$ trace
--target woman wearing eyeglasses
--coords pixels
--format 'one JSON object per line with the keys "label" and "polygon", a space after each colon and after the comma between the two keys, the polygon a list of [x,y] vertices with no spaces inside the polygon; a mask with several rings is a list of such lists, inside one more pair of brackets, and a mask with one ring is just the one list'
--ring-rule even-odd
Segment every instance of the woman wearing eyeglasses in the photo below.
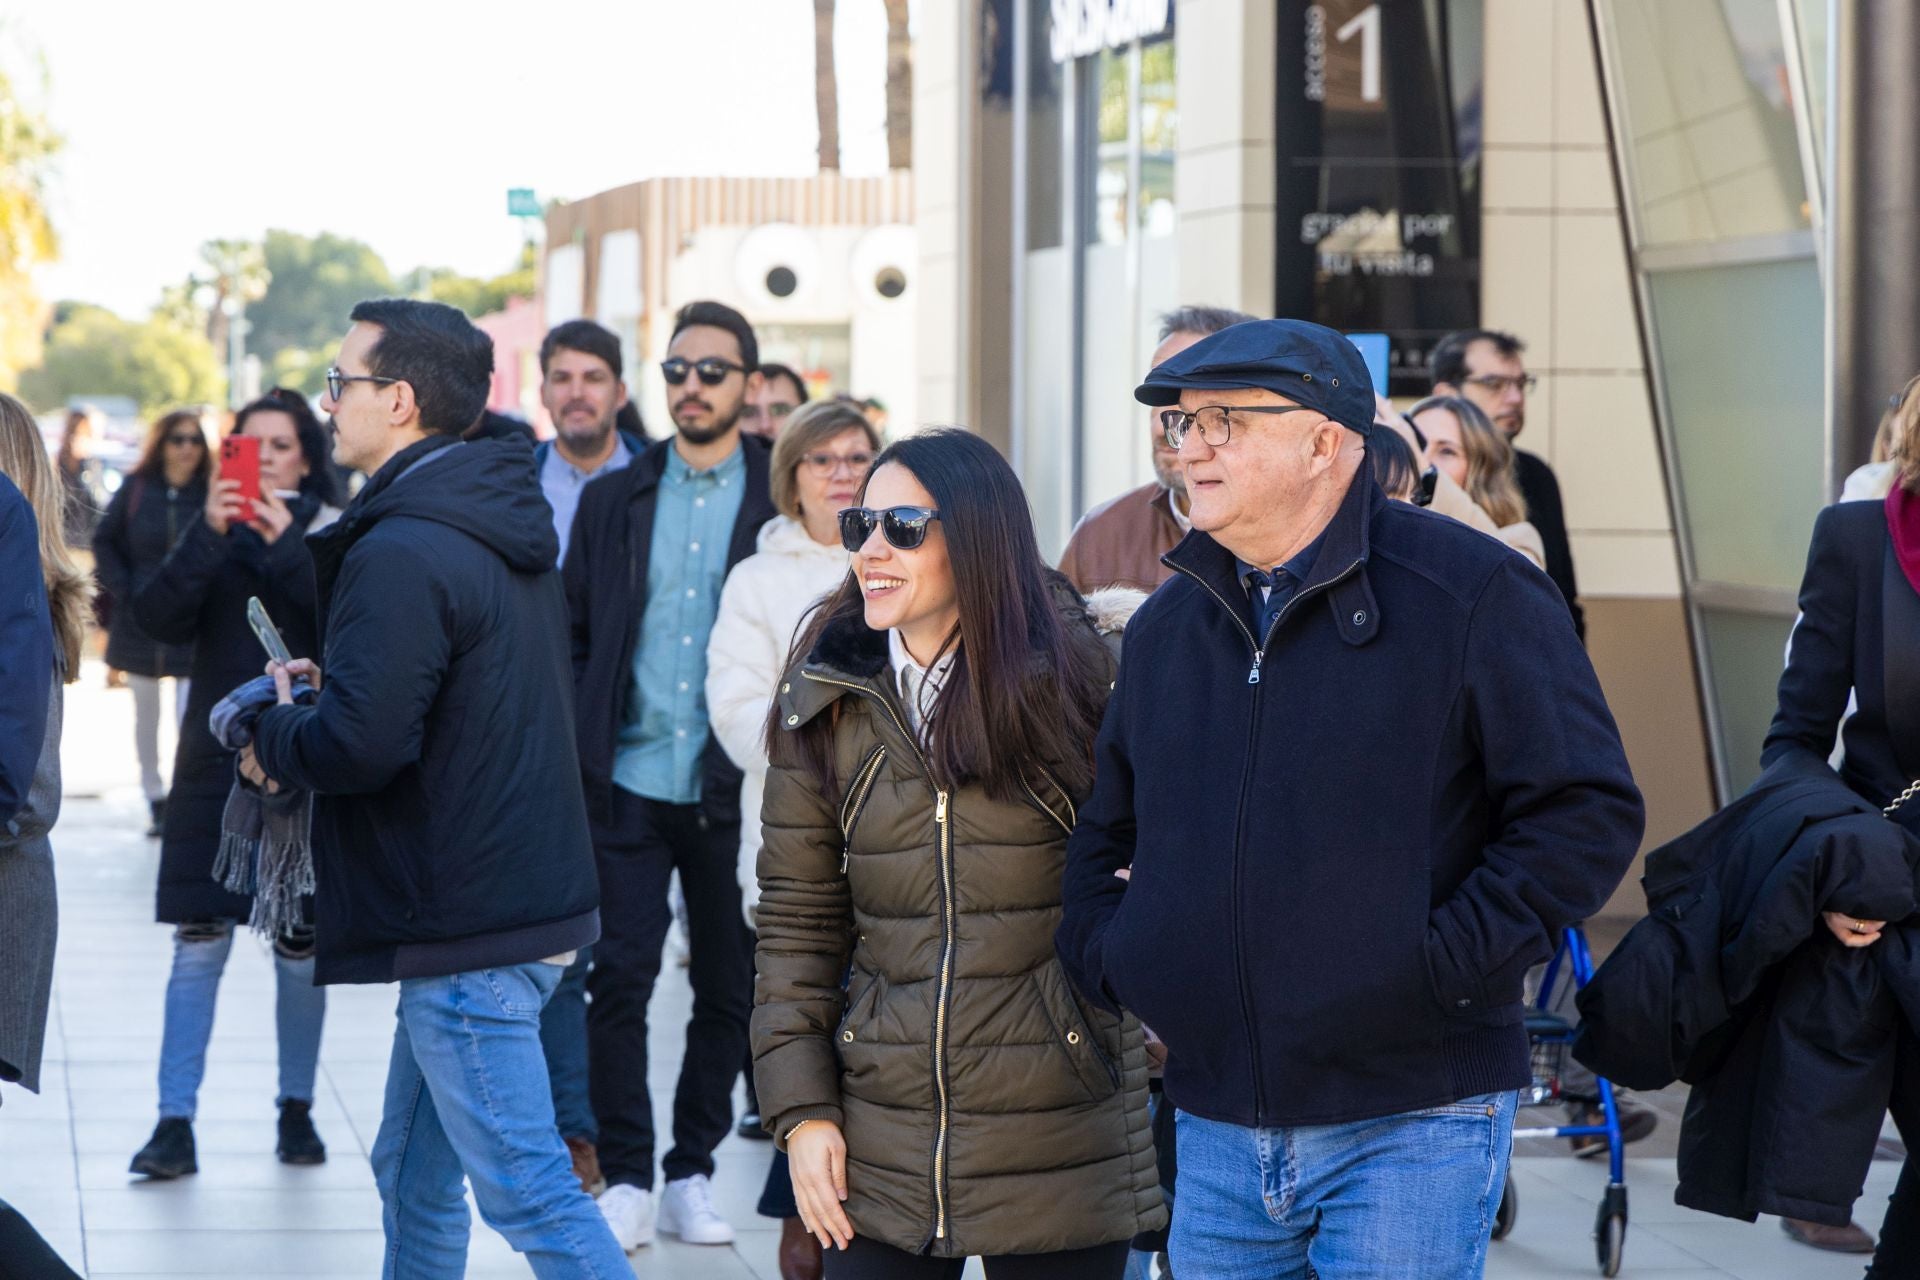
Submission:
{"label": "woman wearing eyeglasses", "polygon": [[106,657],[108,667],[125,673],[134,693],[136,750],[151,818],[148,836],[162,835],[168,791],[159,766],[160,680],[174,679],[176,716],[185,708],[187,690],[181,683],[189,674],[192,653],[188,645],[163,643],[150,636],[132,615],[131,600],[191,524],[204,503],[214,467],[202,410],[180,409],[162,415],[149,430],[137,464],[116,491],[93,538],[97,579],[110,601],[110,621]]}
{"label": "woman wearing eyeglasses", "polygon": [[1164,1222],[1147,1113],[1147,1054],[1139,1023],[1111,1015],[1073,990],[1054,953],[1066,839],[1091,784],[1091,750],[1116,665],[1107,641],[1122,621],[1095,615],[1140,597],[1106,592],[1091,606],[1041,563],[1023,490],[1003,458],[976,435],[943,429],[901,440],[876,458],[857,506],[839,516],[853,571],[807,626],[773,701],[759,874],[757,1006],[752,1031],[759,1096],[768,1127],[789,1155],[800,1217],[825,1246],[827,1278],[958,1277],[968,1256],[983,1256],[988,1277],[1118,1278],[1133,1235]]}
{"label": "woman wearing eyeglasses", "polygon": [[[792,642],[810,608],[848,576],[848,558],[840,543],[838,512],[854,505],[867,470],[882,444],[857,408],[835,401],[807,403],[787,418],[773,448],[770,473],[773,503],[780,513],[760,529],[756,553],[736,565],[725,581],[708,647],[706,690],[709,718],[721,746],[743,771],[739,874],[749,926],[758,897],[755,863],[761,844],[760,810],[768,766],[764,735],[769,712]],[[781,1280],[817,1280],[821,1274],[820,1246],[800,1222],[784,1155],[776,1154],[759,1205],[760,1215],[782,1220]],[[749,1113],[741,1122],[765,1137],[753,1104],[751,1068],[748,1064]]]}
{"label": "woman wearing eyeglasses", "polygon": [[[237,927],[251,915],[251,899],[224,889],[213,874],[235,772],[235,756],[213,737],[208,718],[217,701],[264,670],[266,656],[247,619],[248,600],[257,596],[294,653],[318,652],[314,574],[303,536],[334,521],[341,498],[324,431],[303,396],[277,388],[238,411],[233,434],[260,440],[260,497],[248,511],[237,480],[222,477],[211,486],[199,515],[129,602],[139,624],[166,643],[192,648],[191,689],[181,733],[161,858],[156,905],[157,921],[176,926],[166,997],[159,1071],[159,1122],[149,1142],[134,1158],[130,1171],[161,1179],[197,1171],[193,1127],[220,983]],[[324,989],[313,985],[313,932],[298,928],[274,941],[280,1113],[276,1152],[284,1164],[318,1164],[326,1154],[310,1116],[325,1003]]]}

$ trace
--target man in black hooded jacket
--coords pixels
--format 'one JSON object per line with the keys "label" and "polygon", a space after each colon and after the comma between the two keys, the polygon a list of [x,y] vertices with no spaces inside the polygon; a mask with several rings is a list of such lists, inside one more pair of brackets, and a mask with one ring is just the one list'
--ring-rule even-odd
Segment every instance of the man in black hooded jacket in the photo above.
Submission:
{"label": "man in black hooded jacket", "polygon": [[[492,365],[491,341],[455,309],[438,304],[391,300],[360,303],[327,384],[339,461],[372,477],[337,523],[312,539],[325,660],[273,668],[283,704],[265,712],[241,764],[248,777],[315,792],[322,859],[314,871],[318,982],[400,982],[398,1021],[381,1128],[371,1155],[385,1210],[389,1273],[460,1276],[470,1230],[461,1181],[470,1179],[483,1216],[544,1274],[628,1276],[631,1268],[576,1178],[555,1125],[537,1019],[574,952],[598,938],[598,893],[574,746],[565,610],[550,514],[533,479],[531,446],[515,438],[460,439],[483,411]],[[291,706],[289,675],[305,675],[320,691],[313,706]]]}

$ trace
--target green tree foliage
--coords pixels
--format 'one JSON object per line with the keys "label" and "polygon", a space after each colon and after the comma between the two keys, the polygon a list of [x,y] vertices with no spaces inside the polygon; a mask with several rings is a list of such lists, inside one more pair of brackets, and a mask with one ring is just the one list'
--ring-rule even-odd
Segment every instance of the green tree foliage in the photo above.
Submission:
{"label": "green tree foliage", "polygon": [[408,296],[446,303],[462,310],[471,318],[504,310],[508,299],[514,297],[532,298],[536,290],[536,251],[531,243],[523,246],[519,264],[513,271],[485,280],[463,275],[450,268],[422,266],[402,277],[401,288]]}
{"label": "green tree foliage", "polygon": [[[45,318],[43,305],[32,285],[31,269],[56,257],[58,242],[46,208],[46,189],[51,166],[64,141],[43,114],[22,96],[4,57],[0,57],[0,390],[16,387],[20,371],[38,360]],[[0,24],[0,46],[14,46],[11,32]],[[46,86],[44,64],[35,65],[42,92]],[[17,53],[17,48],[7,47],[0,54]]]}
{"label": "green tree foliage", "polygon": [[267,231],[262,245],[265,269],[270,279],[263,296],[248,308],[248,348],[269,365],[283,349],[319,350],[334,347],[348,326],[348,314],[358,301],[396,294],[395,282],[384,260],[366,243],[326,232],[312,237],[278,229]]}
{"label": "green tree foliage", "polygon": [[26,371],[19,380],[22,397],[37,410],[52,411],[63,407],[70,398],[122,395],[132,398],[146,415],[153,415],[179,405],[221,402],[225,396],[222,368],[203,332],[180,328],[159,315],[143,322],[130,322],[104,309],[88,305],[67,303],[56,308],[56,322],[47,338],[40,367]]}

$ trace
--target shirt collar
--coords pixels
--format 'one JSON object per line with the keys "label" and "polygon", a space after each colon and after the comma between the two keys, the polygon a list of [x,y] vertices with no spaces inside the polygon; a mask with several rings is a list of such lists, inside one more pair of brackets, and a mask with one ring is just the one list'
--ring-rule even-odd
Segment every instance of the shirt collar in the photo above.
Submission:
{"label": "shirt collar", "polygon": [[[1278,567],[1292,578],[1295,588],[1305,584],[1327,536],[1327,531],[1323,529],[1309,544]],[[1270,567],[1251,564],[1236,558],[1237,577],[1245,585],[1249,574],[1255,572],[1270,573]]]}
{"label": "shirt collar", "polygon": [[704,470],[696,470],[683,459],[676,448],[670,443],[666,450],[666,462],[663,478],[671,483],[682,484],[701,479],[710,478],[723,486],[745,472],[745,448],[736,442],[736,448],[725,460],[711,468]]}
{"label": "shirt collar", "polygon": [[633,454],[617,430],[614,435],[614,449],[599,466],[591,470],[582,469],[565,456],[557,444],[549,452],[548,465],[556,464],[582,481],[594,478],[608,471],[620,469],[631,463]]}
{"label": "shirt collar", "polygon": [[950,671],[958,647],[950,646],[931,668],[924,667],[914,659],[903,642],[897,629],[890,629],[888,633],[888,646],[894,686],[897,691],[902,689],[905,676],[910,670],[917,680],[917,700],[919,705],[910,709],[916,721],[922,720],[933,704]]}

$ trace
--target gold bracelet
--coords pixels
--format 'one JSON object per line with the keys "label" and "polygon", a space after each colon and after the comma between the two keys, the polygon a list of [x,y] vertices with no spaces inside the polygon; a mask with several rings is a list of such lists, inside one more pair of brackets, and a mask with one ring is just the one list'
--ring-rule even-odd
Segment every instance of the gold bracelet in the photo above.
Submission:
{"label": "gold bracelet", "polygon": [[793,1136],[808,1124],[820,1122],[818,1117],[800,1121],[786,1132],[782,1141],[789,1142]]}

